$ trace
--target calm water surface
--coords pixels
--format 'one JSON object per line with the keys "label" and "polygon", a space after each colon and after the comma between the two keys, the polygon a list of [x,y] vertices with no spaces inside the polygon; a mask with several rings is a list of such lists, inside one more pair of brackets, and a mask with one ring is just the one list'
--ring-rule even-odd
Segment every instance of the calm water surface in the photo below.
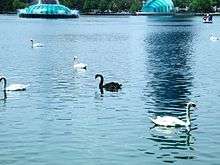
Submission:
{"label": "calm water surface", "polygon": [[[220,62],[220,42],[211,42],[208,37],[212,33],[220,37],[220,18],[214,17],[214,24],[202,24],[200,17],[185,18],[163,17],[82,17],[72,20],[61,20],[21,19],[14,16],[0,16],[0,74],[6,76],[9,84],[17,83],[30,84],[25,92],[7,92],[8,97],[6,101],[0,99],[0,164],[7,165],[57,165],[61,164],[70,165],[75,164],[90,165],[133,165],[173,163],[178,164],[219,164],[220,160],[220,100],[220,74],[219,70]],[[185,115],[184,103],[190,100],[196,102],[198,108],[192,112],[192,129],[190,133],[186,132],[184,128],[168,128],[154,127],[148,118],[158,115],[172,115],[184,119]],[[99,81],[94,79],[96,72],[104,75],[106,82],[117,81],[123,84],[123,89],[117,93],[105,92],[101,98],[98,87]],[[88,64],[88,70],[84,72],[77,72],[73,70],[73,56],[78,56],[81,61]],[[46,47],[35,49],[31,49],[30,38],[42,43]],[[1,92],[0,97],[3,98],[3,92]]]}

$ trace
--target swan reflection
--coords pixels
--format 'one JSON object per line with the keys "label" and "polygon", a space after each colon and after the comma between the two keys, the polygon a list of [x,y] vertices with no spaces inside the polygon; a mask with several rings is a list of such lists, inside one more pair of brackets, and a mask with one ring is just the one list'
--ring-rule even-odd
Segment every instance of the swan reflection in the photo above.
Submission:
{"label": "swan reflection", "polygon": [[7,96],[6,90],[3,90],[3,96],[4,97],[0,98],[0,101],[6,102]]}
{"label": "swan reflection", "polygon": [[156,126],[150,129],[150,133],[151,137],[147,138],[152,141],[154,145],[158,146],[159,152],[161,154],[157,154],[157,158],[162,159],[163,162],[175,162],[177,158],[178,159],[195,159],[194,148],[193,146],[196,140],[193,136],[191,132],[186,132],[184,128],[180,128],[166,127]]}

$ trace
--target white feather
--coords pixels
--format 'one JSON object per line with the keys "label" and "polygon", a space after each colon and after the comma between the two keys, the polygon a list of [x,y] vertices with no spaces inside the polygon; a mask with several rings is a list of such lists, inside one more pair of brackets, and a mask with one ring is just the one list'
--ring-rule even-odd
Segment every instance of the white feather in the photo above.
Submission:
{"label": "white feather", "polygon": [[13,84],[9,85],[7,88],[6,86],[6,91],[22,91],[26,90],[27,85],[19,84]]}
{"label": "white feather", "polygon": [[156,125],[167,126],[179,126],[177,125],[181,126],[185,126],[185,122],[175,117],[169,116],[164,116],[162,117],[158,116],[154,119],[150,118],[152,122],[156,124]]}

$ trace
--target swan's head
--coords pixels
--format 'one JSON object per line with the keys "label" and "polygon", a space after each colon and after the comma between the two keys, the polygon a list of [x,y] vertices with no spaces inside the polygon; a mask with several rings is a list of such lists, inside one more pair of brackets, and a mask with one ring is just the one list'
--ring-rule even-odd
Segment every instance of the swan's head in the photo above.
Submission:
{"label": "swan's head", "polygon": [[186,105],[187,109],[190,109],[192,107],[196,107],[196,104],[193,102],[188,102]]}
{"label": "swan's head", "polygon": [[74,61],[78,59],[78,57],[76,56],[74,56]]}
{"label": "swan's head", "polygon": [[32,42],[33,42],[33,39],[29,40]]}
{"label": "swan's head", "polygon": [[6,89],[6,82],[7,84],[6,78],[2,76],[1,78],[0,76],[0,83],[3,79],[3,86],[5,92]]}
{"label": "swan's head", "polygon": [[6,78],[2,76],[0,78],[0,83],[2,80],[6,80]]}
{"label": "swan's head", "polygon": [[100,74],[96,74],[95,77],[96,80],[98,77],[104,77]]}

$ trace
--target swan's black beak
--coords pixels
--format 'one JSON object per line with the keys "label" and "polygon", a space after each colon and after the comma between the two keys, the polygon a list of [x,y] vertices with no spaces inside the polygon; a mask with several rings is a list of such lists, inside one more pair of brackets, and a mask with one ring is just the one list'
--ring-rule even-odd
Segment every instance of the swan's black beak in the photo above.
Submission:
{"label": "swan's black beak", "polygon": [[196,111],[197,107],[196,104],[192,104],[192,106]]}

